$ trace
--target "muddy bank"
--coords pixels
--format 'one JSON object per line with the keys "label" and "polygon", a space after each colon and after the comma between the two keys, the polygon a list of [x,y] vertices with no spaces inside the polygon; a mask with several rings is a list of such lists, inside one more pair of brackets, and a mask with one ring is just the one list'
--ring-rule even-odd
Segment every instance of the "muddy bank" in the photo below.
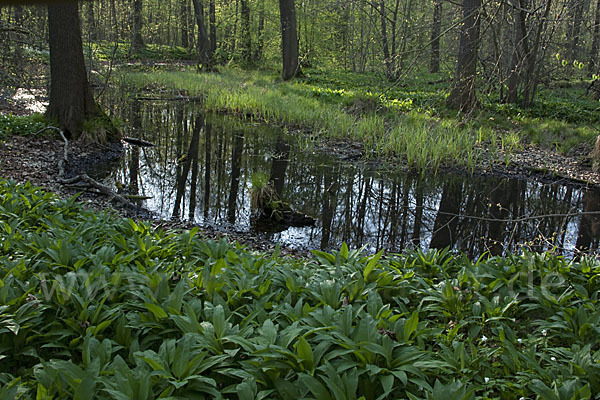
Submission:
{"label": "muddy bank", "polygon": [[[155,214],[141,207],[135,208],[124,207],[121,203],[111,200],[108,196],[60,183],[58,179],[58,162],[63,155],[64,145],[62,141],[51,136],[30,137],[14,136],[4,142],[0,142],[0,177],[14,180],[21,183],[29,182],[57,194],[62,198],[69,198],[79,193],[78,200],[90,208],[97,210],[109,210],[123,217],[150,221],[154,227],[169,230],[190,229],[196,225],[187,221],[161,219]],[[84,173],[89,174],[101,183],[112,186],[111,179],[105,179],[112,165],[119,160],[122,154],[122,147],[128,144],[113,144],[109,146],[88,145],[73,142],[69,144],[69,162],[65,170],[65,177],[69,178]],[[203,236],[217,240],[224,238],[230,241],[236,241],[252,249],[270,252],[276,248],[276,243],[258,234],[236,231],[230,228],[218,229],[212,226],[201,226]],[[281,253],[285,255],[301,256],[308,254],[308,249],[281,248]],[[119,189],[113,186],[114,191]]]}

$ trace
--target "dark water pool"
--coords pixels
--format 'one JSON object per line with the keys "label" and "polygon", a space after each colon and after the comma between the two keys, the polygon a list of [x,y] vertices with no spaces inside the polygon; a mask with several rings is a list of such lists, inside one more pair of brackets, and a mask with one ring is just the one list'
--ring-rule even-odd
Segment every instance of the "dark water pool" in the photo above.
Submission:
{"label": "dark water pool", "polygon": [[[291,247],[325,249],[339,247],[343,241],[356,248],[399,250],[409,247],[438,248],[449,246],[476,257],[486,251],[496,254],[517,250],[522,246],[537,250],[555,249],[559,253],[571,254],[575,248],[598,250],[600,223],[600,193],[575,187],[513,179],[450,175],[421,177],[387,170],[375,164],[342,161],[334,154],[318,150],[302,138],[287,133],[280,129],[224,116],[202,115],[200,105],[192,102],[132,99],[124,106],[113,111],[125,121],[128,135],[156,143],[157,147],[149,148],[128,147],[125,158],[112,175],[130,193],[149,197],[142,205],[166,218],[175,217],[192,220],[197,223],[256,233]],[[274,181],[275,190],[295,208],[318,219],[314,226],[304,227],[271,226],[266,229],[256,227],[251,217],[249,188],[252,174],[264,173]]]}

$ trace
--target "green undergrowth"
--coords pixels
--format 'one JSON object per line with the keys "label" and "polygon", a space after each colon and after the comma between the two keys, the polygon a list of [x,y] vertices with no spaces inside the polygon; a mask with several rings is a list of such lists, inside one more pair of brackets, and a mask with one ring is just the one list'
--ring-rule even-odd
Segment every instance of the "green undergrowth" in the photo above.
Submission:
{"label": "green undergrowth", "polygon": [[0,139],[4,139],[12,135],[28,135],[37,132],[50,124],[49,123],[42,114],[37,113],[25,116],[16,116],[12,114],[0,115]]}
{"label": "green undergrowth", "polygon": [[197,58],[195,52],[180,46],[171,46],[155,44],[146,44],[136,53],[130,55],[130,49],[131,45],[129,41],[116,43],[111,41],[98,41],[100,42],[84,43],[84,49],[86,60],[89,56],[91,51],[94,59],[103,61],[107,61],[111,60],[120,62],[141,60],[150,61],[169,61],[192,60]]}
{"label": "green undergrowth", "polygon": [[423,171],[436,171],[443,165],[456,165],[472,169],[480,160],[482,143],[488,148],[488,156],[501,148],[495,145],[503,140],[494,130],[486,128],[479,129],[470,125],[465,125],[451,119],[441,119],[423,112],[422,108],[414,108],[412,99],[388,98],[381,94],[359,90],[333,90],[306,81],[280,82],[274,74],[262,71],[243,71],[231,68],[223,68],[220,73],[207,73],[160,71],[126,73],[120,76],[121,83],[137,90],[143,89],[153,91],[166,88],[180,92],[185,91],[191,95],[203,95],[206,109],[210,111],[232,113],[310,130],[313,135],[339,139],[348,139],[364,142],[368,154],[399,157],[411,167]]}
{"label": "green undergrowth", "polygon": [[337,399],[590,399],[600,392],[600,308],[600,262],[589,258],[572,261],[548,254],[531,254],[471,261],[446,251],[407,251],[403,254],[367,255],[345,247],[331,253],[315,251],[311,259],[294,259],[256,252],[224,242],[206,241],[197,231],[167,232],[152,229],[149,224],[88,210],[74,200],[63,200],[30,186],[0,180],[0,398],[5,399]]}

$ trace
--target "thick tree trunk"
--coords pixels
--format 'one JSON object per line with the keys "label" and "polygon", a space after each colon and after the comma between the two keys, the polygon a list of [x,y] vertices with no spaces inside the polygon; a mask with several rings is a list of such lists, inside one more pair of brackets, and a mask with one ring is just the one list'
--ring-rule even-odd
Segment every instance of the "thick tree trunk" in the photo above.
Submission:
{"label": "thick tree trunk", "polygon": [[251,64],[252,60],[252,44],[250,26],[250,10],[248,0],[240,0],[241,16],[241,34],[242,38],[241,43],[242,49],[242,57],[243,63],[247,65]]}
{"label": "thick tree trunk", "polygon": [[202,0],[193,0],[194,10],[194,14],[196,21],[198,31],[197,38],[197,50],[199,58],[199,63],[201,68],[204,69],[209,70],[211,67],[210,44],[205,25],[204,18],[204,8]]}
{"label": "thick tree trunk", "polygon": [[[51,76],[49,105],[45,115],[50,118],[58,120],[59,126],[73,139],[80,139],[97,142],[103,142],[117,139],[116,131],[95,102],[89,86],[84,62],[78,6],[75,2],[58,5],[48,5],[48,14]],[[92,127],[84,136],[84,121],[100,117],[104,120],[105,125]]]}
{"label": "thick tree trunk", "polygon": [[441,28],[442,6],[442,0],[435,0],[433,15],[432,27],[431,36],[431,51],[430,68],[430,72],[435,73],[439,72],[440,66],[440,42]]}
{"label": "thick tree trunk", "polygon": [[457,68],[453,87],[447,101],[448,106],[467,112],[473,109],[477,104],[475,89],[476,72],[478,60],[479,37],[480,27],[480,16],[481,0],[463,0],[463,21],[460,38]]}
{"label": "thick tree trunk", "polygon": [[131,48],[130,50],[131,54],[137,53],[144,45],[143,39],[141,33],[143,23],[142,14],[142,0],[133,0],[133,29],[131,43]]}
{"label": "thick tree trunk", "polygon": [[281,26],[282,40],[282,53],[283,65],[282,76],[283,80],[289,80],[300,73],[298,51],[297,30],[297,24],[296,20],[294,0],[279,0]]}

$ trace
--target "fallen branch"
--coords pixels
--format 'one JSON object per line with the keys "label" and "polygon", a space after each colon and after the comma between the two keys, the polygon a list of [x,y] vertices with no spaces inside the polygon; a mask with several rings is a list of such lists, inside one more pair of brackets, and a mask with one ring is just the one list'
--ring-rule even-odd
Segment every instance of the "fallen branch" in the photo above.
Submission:
{"label": "fallen branch", "polygon": [[156,147],[156,144],[138,138],[128,137],[123,137],[123,139],[122,140],[130,144],[142,147]]}
{"label": "fallen branch", "polygon": [[154,198],[151,196],[137,195],[127,194],[126,194],[122,196],[124,197],[132,200],[148,200]]}
{"label": "fallen branch", "polygon": [[67,185],[71,185],[81,181],[87,184],[89,188],[93,188],[97,190],[101,193],[105,195],[109,196],[110,200],[114,199],[118,201],[128,207],[133,208],[138,208],[138,206],[127,199],[123,196],[116,193],[109,187],[98,182],[84,173],[72,178],[68,179],[64,179],[58,180],[62,183]]}
{"label": "fallen branch", "polygon": [[48,126],[35,133],[35,135],[41,134],[43,132],[47,130],[53,130],[57,131],[60,135],[64,143],[63,159],[59,160],[58,166],[59,168],[58,180],[61,181],[64,175],[65,171],[65,167],[68,162],[68,140],[61,129],[53,126]]}
{"label": "fallen branch", "polygon": [[37,135],[47,130],[54,130],[58,132],[64,142],[64,149],[63,158],[58,162],[59,172],[57,180],[62,184],[67,186],[77,184],[75,183],[82,182],[88,186],[77,185],[78,188],[87,189],[91,188],[96,190],[100,193],[109,196],[110,200],[114,199],[128,207],[133,208],[138,208],[138,206],[122,196],[116,193],[109,187],[98,182],[84,173],[68,179],[64,178],[65,171],[65,167],[68,162],[68,140],[61,129],[53,126],[48,126],[35,133]]}

